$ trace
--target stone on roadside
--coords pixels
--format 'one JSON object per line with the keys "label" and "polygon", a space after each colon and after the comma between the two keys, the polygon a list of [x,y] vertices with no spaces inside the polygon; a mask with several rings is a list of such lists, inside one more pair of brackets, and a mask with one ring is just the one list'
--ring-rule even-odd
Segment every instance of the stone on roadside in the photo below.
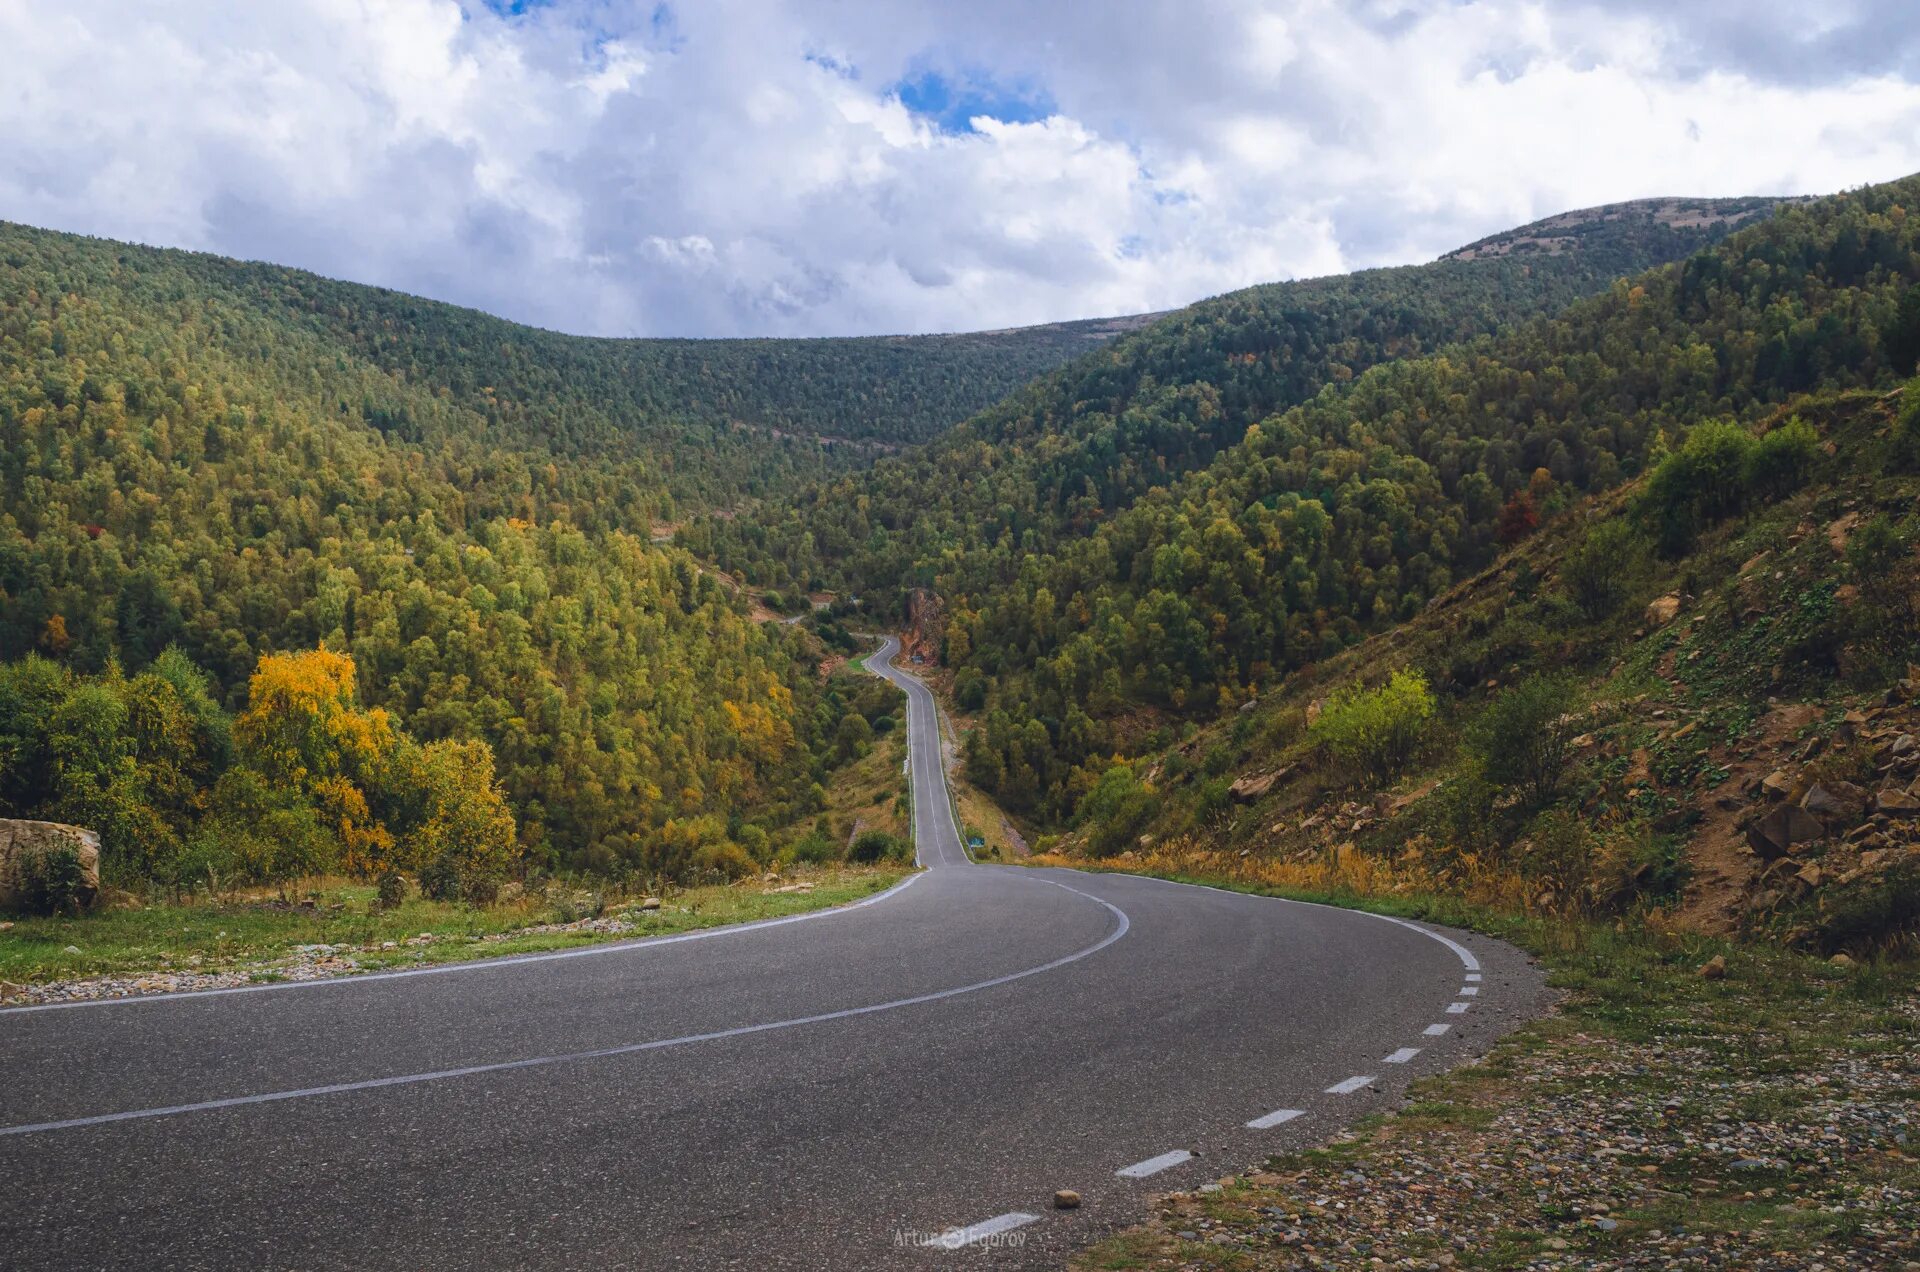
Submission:
{"label": "stone on roadside", "polygon": [[1698,973],[1701,978],[1712,980],[1724,979],[1727,974],[1727,964],[1723,955],[1716,954],[1706,962],[1699,967]]}
{"label": "stone on roadside", "polygon": [[639,904],[638,908],[644,911],[656,911],[660,909],[662,904],[661,899],[657,897],[650,896],[643,899]]}
{"label": "stone on roadside", "polygon": [[1053,1196],[1053,1202],[1054,1208],[1063,1210],[1076,1209],[1081,1205],[1081,1196],[1077,1191],[1070,1189],[1058,1189]]}

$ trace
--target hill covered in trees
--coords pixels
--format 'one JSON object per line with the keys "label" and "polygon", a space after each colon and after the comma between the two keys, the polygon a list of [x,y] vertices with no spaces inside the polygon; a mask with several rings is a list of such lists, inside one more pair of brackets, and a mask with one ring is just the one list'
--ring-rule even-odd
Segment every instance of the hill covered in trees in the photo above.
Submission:
{"label": "hill covered in trees", "polygon": [[1204,465],[1257,421],[1351,380],[1379,362],[1420,356],[1526,318],[1553,313],[1622,277],[1688,255],[1773,206],[1773,199],[1642,201],[1563,215],[1479,242],[1438,263],[1249,288],[1180,310],[1039,380],[922,448],[759,506],[750,519],[700,521],[687,529],[682,542],[756,582],[778,587],[823,587],[873,594],[933,583],[974,591],[1011,582],[1024,558],[1086,533],[1148,492]]}
{"label": "hill covered in trees", "polygon": [[[959,337],[818,341],[610,341],[537,332],[466,310],[278,268],[0,225],[0,660],[0,812],[97,825],[113,877],[171,879],[424,864],[440,856],[433,803],[481,809],[496,787],[511,817],[511,854],[498,843],[499,819],[470,824],[465,857],[673,873],[704,861],[737,870],[774,827],[815,807],[817,736],[839,722],[819,687],[810,637],[752,622],[743,601],[652,535],[686,503],[723,504],[863,458],[824,435],[891,442],[925,435],[1112,332],[1115,322]],[[259,686],[293,678],[304,687],[249,735]],[[296,759],[263,741],[278,730],[302,735]]]}
{"label": "hill covered in trees", "polygon": [[124,314],[130,323],[177,327],[208,352],[245,361],[265,383],[280,375],[325,383],[338,412],[401,441],[429,441],[449,434],[643,462],[648,494],[669,514],[676,499],[704,508],[870,459],[877,449],[927,439],[1068,359],[1139,325],[1141,318],[1098,319],[987,333],[827,339],[611,339],[578,337],[521,326],[477,311],[272,265],[89,238],[0,222],[0,301],[10,309],[69,303]]}
{"label": "hill covered in trees", "polygon": [[[969,773],[1010,807],[1046,820],[1071,818],[1119,753],[1167,721],[1212,718],[1365,638],[1405,622],[1585,493],[1611,488],[1686,450],[1695,433],[1749,429],[1794,395],[1892,384],[1912,371],[1920,343],[1920,228],[1906,210],[1920,202],[1920,178],[1787,208],[1681,263],[1624,280],[1556,317],[1536,319],[1429,356],[1390,360],[1258,422],[1208,463],[1047,550],[1023,551],[1004,537],[991,551],[949,551],[926,565],[948,607],[944,646],[961,706],[984,712],[966,747]],[[1730,443],[1670,478],[1684,487],[1652,534],[1663,552],[1749,494],[1741,448]],[[1764,439],[1756,491],[1789,480],[1804,433]],[[1498,661],[1458,669],[1463,684]]]}

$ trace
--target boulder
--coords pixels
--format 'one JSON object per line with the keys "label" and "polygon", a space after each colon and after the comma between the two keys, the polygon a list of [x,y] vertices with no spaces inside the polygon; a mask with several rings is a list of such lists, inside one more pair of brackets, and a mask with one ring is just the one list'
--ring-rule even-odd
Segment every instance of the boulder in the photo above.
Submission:
{"label": "boulder", "polygon": [[1748,830],[1748,841],[1754,852],[1763,859],[1771,860],[1788,854],[1795,844],[1820,839],[1825,833],[1825,827],[1813,815],[1794,805],[1788,804],[1777,807],[1753,823]]}
{"label": "boulder", "polygon": [[1889,788],[1881,790],[1875,797],[1875,810],[1893,817],[1910,818],[1920,814],[1920,796],[1910,791]]}
{"label": "boulder", "polygon": [[1864,793],[1850,783],[1837,781],[1830,783],[1814,783],[1800,801],[1800,807],[1819,818],[1829,826],[1852,826],[1860,820],[1865,808]]}
{"label": "boulder", "polygon": [[1669,594],[1658,598],[1648,604],[1645,613],[1645,620],[1649,625],[1657,627],[1672,621],[1677,615],[1681,607],[1681,598],[1676,594]]}
{"label": "boulder", "polygon": [[79,901],[85,907],[99,891],[99,838],[96,832],[77,826],[41,821],[0,819],[0,911],[22,909],[27,901],[26,891],[38,860],[62,848],[71,848],[79,858],[82,877]]}
{"label": "boulder", "polygon": [[1275,785],[1291,771],[1290,767],[1265,773],[1244,775],[1231,785],[1228,792],[1230,798],[1236,803],[1251,803],[1267,795]]}

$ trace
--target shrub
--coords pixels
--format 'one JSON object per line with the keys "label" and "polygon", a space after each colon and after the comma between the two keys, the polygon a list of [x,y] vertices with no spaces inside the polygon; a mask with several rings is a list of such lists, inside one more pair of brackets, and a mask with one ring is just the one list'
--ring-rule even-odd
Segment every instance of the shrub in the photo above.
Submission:
{"label": "shrub", "polygon": [[885,861],[911,861],[913,853],[910,843],[902,838],[883,831],[873,830],[861,833],[854,841],[848,853],[848,860],[864,864],[873,864]]}
{"label": "shrub", "polygon": [[407,896],[408,886],[405,877],[397,870],[389,869],[381,873],[377,881],[377,892],[376,903],[379,908],[385,910],[393,909],[403,904]]}
{"label": "shrub", "polygon": [[954,691],[956,703],[961,710],[971,712],[980,710],[986,704],[987,686],[985,679],[976,669],[969,667],[961,670],[955,680]]}
{"label": "shrub", "polygon": [[1645,572],[1647,544],[1644,538],[1626,519],[1611,518],[1593,527],[1578,546],[1568,553],[1561,567],[1561,579],[1570,600],[1590,622],[1611,616],[1635,589]]}
{"label": "shrub", "polygon": [[816,831],[804,836],[787,850],[786,857],[790,861],[808,864],[826,864],[838,859],[839,851],[832,839]]}
{"label": "shrub", "polygon": [[1493,808],[1496,792],[1478,761],[1470,759],[1458,773],[1448,776],[1429,801],[1433,827],[1448,845],[1458,851],[1481,852],[1491,845],[1494,839]]}
{"label": "shrub", "polygon": [[1529,845],[1521,864],[1522,873],[1543,887],[1550,896],[1550,908],[1563,912],[1581,908],[1589,896],[1593,861],[1591,838],[1587,827],[1578,815],[1563,809],[1554,809],[1540,815],[1529,827]]}
{"label": "shrub", "polygon": [[1745,502],[1745,478],[1756,441],[1748,430],[1730,421],[1708,421],[1695,427],[1680,448],[1665,455],[1648,478],[1643,506],[1654,524],[1662,550],[1673,555],[1683,551],[1701,529],[1739,510]]}
{"label": "shrub", "polygon": [[1818,436],[1813,427],[1798,416],[1792,418],[1762,435],[1752,444],[1743,473],[1743,480],[1750,497],[1777,498],[1802,486],[1818,450]]}
{"label": "shrub", "polygon": [[1311,742],[1336,764],[1349,767],[1377,784],[1387,784],[1410,762],[1424,736],[1435,709],[1435,700],[1424,675],[1410,668],[1393,672],[1386,685],[1371,691],[1356,685],[1330,698],[1308,731]]}
{"label": "shrub", "polygon": [[1570,677],[1538,673],[1498,696],[1480,716],[1470,734],[1469,744],[1492,782],[1517,789],[1530,804],[1545,803],[1557,789],[1572,754],[1572,740],[1579,728],[1571,713],[1575,704],[1575,686]]}
{"label": "shrub", "polygon": [[1661,549],[1670,555],[1682,552],[1702,529],[1741,510],[1754,498],[1777,498],[1802,484],[1818,447],[1817,432],[1797,415],[1759,438],[1731,421],[1711,421],[1698,425],[1680,448],[1667,454],[1652,471],[1640,506],[1656,528]]}
{"label": "shrub", "polygon": [[700,846],[693,854],[692,865],[696,877],[712,881],[733,882],[755,873],[758,867],[750,855],[738,845],[729,841],[721,841]]}
{"label": "shrub", "polygon": [[439,901],[453,900],[460,891],[460,871],[458,863],[451,854],[444,854],[426,863],[419,873],[419,883],[422,894],[429,899]]}
{"label": "shrub", "polygon": [[1154,798],[1150,789],[1137,781],[1129,765],[1112,765],[1080,801],[1077,812],[1082,824],[1089,827],[1088,850],[1095,857],[1107,857],[1124,850],[1135,838],[1153,811]]}
{"label": "shrub", "polygon": [[84,908],[89,896],[83,864],[77,851],[69,846],[61,846],[26,858],[20,865],[19,884],[23,910],[33,915],[76,915]]}
{"label": "shrub", "polygon": [[[1893,431],[1896,460],[1905,468],[1920,466],[1920,376],[1907,383],[1902,394],[1902,401]],[[1914,289],[1920,293],[1920,286]]]}

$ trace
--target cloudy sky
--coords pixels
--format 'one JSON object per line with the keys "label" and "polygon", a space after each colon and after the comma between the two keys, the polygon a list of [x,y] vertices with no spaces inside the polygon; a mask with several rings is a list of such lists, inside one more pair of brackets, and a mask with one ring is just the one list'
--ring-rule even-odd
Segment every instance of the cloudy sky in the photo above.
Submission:
{"label": "cloudy sky", "polygon": [[278,262],[425,294],[565,331],[622,335],[850,334],[971,329],[1165,308],[1252,282],[1421,260],[1491,232],[1560,210],[1638,196],[1825,192],[1920,171],[1920,11],[1908,0],[1593,0],[1589,3],[1437,0],[813,0],[463,0],[0,0],[0,219]]}

